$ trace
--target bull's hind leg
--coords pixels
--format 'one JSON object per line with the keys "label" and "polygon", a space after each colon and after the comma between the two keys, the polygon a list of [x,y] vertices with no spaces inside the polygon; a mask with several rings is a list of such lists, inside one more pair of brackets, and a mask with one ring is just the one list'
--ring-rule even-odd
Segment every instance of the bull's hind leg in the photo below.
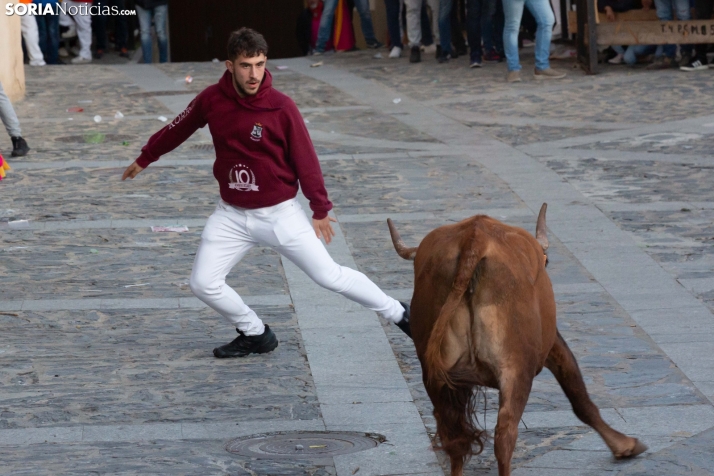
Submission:
{"label": "bull's hind leg", "polygon": [[498,464],[499,476],[511,476],[511,461],[517,440],[518,432],[518,425],[524,411],[532,385],[533,376],[520,373],[502,373],[499,379],[499,409],[494,441],[494,451]]}
{"label": "bull's hind leg", "polygon": [[577,417],[583,422],[595,429],[601,436],[616,458],[624,458],[633,457],[645,451],[647,447],[637,439],[625,435],[615,430],[602,420],[599,410],[589,397],[582,376],[575,358],[563,338],[558,332],[555,344],[551,350],[546,362],[546,366],[554,375],[568,398]]}

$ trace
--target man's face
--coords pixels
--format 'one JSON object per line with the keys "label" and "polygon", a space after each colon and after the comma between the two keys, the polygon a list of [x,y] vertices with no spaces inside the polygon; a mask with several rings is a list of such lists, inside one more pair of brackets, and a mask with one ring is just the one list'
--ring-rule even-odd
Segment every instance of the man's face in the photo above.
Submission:
{"label": "man's face", "polygon": [[261,53],[257,56],[251,57],[240,55],[232,62],[229,60],[226,61],[226,67],[232,73],[234,86],[241,97],[251,96],[256,95],[265,73],[265,67],[267,59],[265,55]]}

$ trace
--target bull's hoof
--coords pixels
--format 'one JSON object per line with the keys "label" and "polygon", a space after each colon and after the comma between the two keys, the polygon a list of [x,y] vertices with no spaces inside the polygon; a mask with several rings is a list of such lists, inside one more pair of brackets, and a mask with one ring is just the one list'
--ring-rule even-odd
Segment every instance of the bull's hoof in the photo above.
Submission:
{"label": "bull's hoof", "polygon": [[623,459],[632,458],[646,451],[648,448],[646,445],[637,439],[635,439],[635,444],[633,448],[629,449],[624,452],[620,454],[616,454],[615,457],[617,459]]}

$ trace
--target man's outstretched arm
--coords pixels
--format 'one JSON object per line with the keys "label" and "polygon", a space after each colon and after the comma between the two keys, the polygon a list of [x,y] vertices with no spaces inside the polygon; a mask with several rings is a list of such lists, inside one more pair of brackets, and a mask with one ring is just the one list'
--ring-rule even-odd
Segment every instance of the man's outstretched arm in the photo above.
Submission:
{"label": "man's outstretched arm", "polygon": [[190,137],[197,129],[206,125],[206,121],[202,113],[201,106],[202,93],[194,99],[181,114],[180,114],[170,123],[152,136],[147,143],[142,149],[141,155],[126,169],[122,177],[122,181],[128,178],[132,179],[150,164],[156,161],[163,155],[173,150]]}

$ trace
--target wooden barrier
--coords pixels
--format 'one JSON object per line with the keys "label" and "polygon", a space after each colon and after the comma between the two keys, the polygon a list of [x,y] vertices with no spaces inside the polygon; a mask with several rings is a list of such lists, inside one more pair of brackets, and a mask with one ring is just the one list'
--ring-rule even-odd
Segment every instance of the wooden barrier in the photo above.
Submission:
{"label": "wooden barrier", "polygon": [[595,74],[597,67],[597,46],[618,45],[654,45],[677,44],[703,44],[714,43],[714,20],[666,21],[659,21],[654,9],[629,11],[615,14],[615,21],[608,21],[604,15],[596,10],[596,0],[576,0],[577,12],[568,12],[568,28],[570,32],[577,33],[578,61],[590,74]]}
{"label": "wooden barrier", "polygon": [[655,21],[642,21],[604,22],[597,25],[597,45],[639,45],[689,44],[714,43],[714,20],[692,20],[690,21],[673,21],[665,22]]}

